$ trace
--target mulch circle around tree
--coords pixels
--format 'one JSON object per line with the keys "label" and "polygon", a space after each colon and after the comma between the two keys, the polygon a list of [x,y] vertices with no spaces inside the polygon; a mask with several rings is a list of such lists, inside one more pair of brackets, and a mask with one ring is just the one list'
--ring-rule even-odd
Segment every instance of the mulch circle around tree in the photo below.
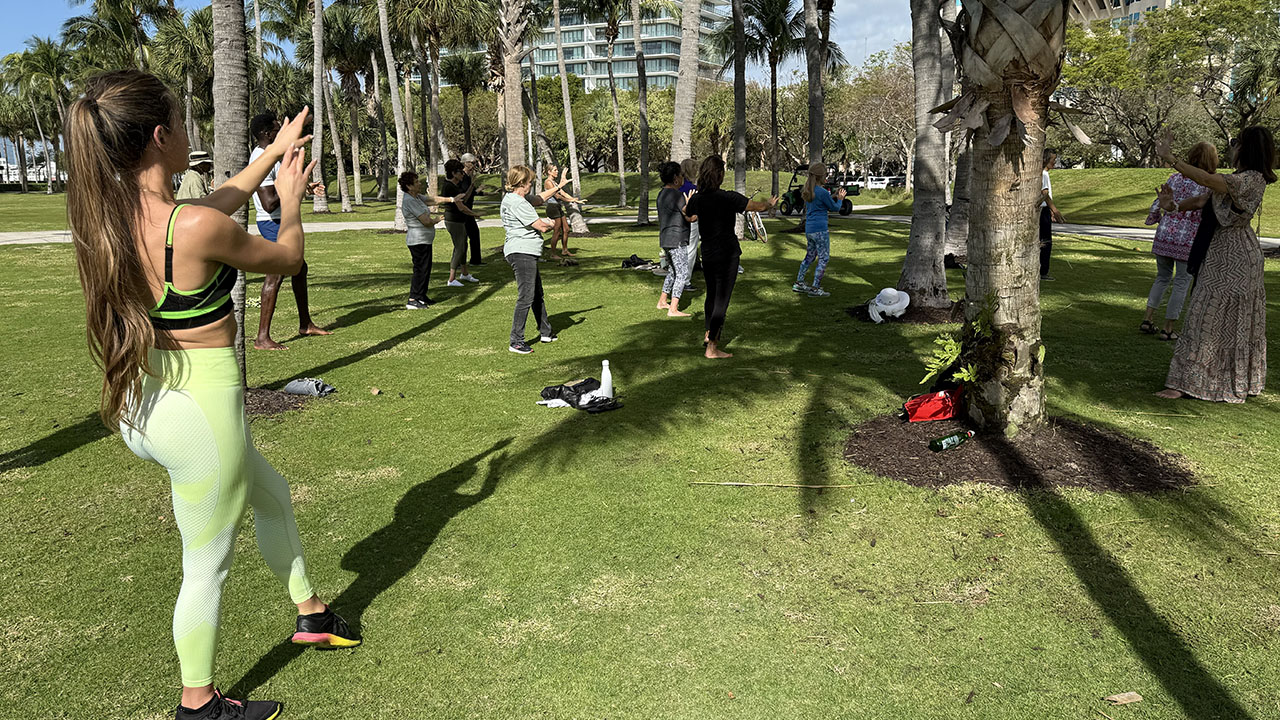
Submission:
{"label": "mulch circle around tree", "polygon": [[260,388],[251,388],[246,391],[245,398],[246,414],[250,417],[269,417],[302,408],[310,398],[309,396],[289,394],[277,391]]}
{"label": "mulch circle around tree", "polygon": [[[914,324],[921,325],[952,324],[964,322],[963,302],[957,301],[952,303],[951,308],[933,308],[914,306],[909,306],[905,313],[900,317],[883,316],[884,324]],[[845,313],[858,320],[866,322],[871,322],[866,304],[845,308]]]}
{"label": "mulch circle around tree", "polygon": [[845,446],[845,460],[871,473],[928,489],[964,482],[978,482],[1011,489],[1045,489],[1064,487],[1132,493],[1158,492],[1184,488],[1196,482],[1187,459],[1143,441],[1066,418],[1053,418],[1044,430],[1016,441],[979,433],[958,448],[936,453],[928,448],[929,441],[967,428],[957,421],[907,423],[896,414],[873,418],[855,427]]}

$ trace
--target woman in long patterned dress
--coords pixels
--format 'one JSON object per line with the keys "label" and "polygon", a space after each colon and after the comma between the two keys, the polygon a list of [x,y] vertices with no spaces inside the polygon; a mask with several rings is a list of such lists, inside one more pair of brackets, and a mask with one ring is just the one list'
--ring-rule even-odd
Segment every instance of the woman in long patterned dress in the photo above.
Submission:
{"label": "woman in long patterned dress", "polygon": [[1161,189],[1161,206],[1172,213],[1203,208],[1214,213],[1219,222],[1193,290],[1182,334],[1177,342],[1164,389],[1156,395],[1170,400],[1185,397],[1242,404],[1246,398],[1263,392],[1266,372],[1265,291],[1263,281],[1263,259],[1258,239],[1250,223],[1260,207],[1266,185],[1275,182],[1275,144],[1271,131],[1254,125],[1241,133],[1234,160],[1235,173],[1228,175],[1209,173],[1173,158],[1167,133],[1156,148],[1161,158],[1181,174],[1207,189],[1206,193],[1180,203],[1173,202],[1171,189],[1167,185]]}

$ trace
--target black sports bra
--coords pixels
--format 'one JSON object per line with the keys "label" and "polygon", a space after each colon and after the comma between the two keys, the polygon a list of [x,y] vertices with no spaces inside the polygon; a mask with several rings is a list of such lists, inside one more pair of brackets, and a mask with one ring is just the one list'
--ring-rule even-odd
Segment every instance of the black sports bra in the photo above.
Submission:
{"label": "black sports bra", "polygon": [[230,295],[237,278],[237,271],[224,263],[211,279],[201,288],[191,291],[180,291],[173,286],[173,238],[175,222],[179,211],[188,205],[180,204],[174,208],[168,222],[165,251],[165,282],[163,294],[154,307],[148,311],[153,327],[158,330],[175,330],[196,328],[209,325],[227,316],[233,308]]}

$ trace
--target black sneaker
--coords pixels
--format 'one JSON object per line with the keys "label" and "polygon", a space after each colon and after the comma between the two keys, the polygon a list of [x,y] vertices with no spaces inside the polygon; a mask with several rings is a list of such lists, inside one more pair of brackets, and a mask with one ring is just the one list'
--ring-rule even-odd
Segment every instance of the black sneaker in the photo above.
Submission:
{"label": "black sneaker", "polygon": [[512,344],[508,347],[510,352],[524,355],[531,354],[534,350],[524,341]]}
{"label": "black sneaker", "polygon": [[213,698],[201,708],[192,710],[179,706],[175,714],[176,720],[272,720],[280,716],[283,706],[277,701],[242,701],[225,698],[220,691],[215,690]]}
{"label": "black sneaker", "polygon": [[540,343],[552,343],[558,340],[558,336],[554,333],[548,335],[540,335]]}
{"label": "black sneaker", "polygon": [[405,307],[408,310],[419,310],[427,308],[428,303],[415,299],[409,299]]}
{"label": "black sneaker", "polygon": [[1057,279],[1052,276],[1047,274],[1040,275],[1040,281],[1054,281]]}
{"label": "black sneaker", "polygon": [[296,631],[291,639],[294,644],[313,646],[324,649],[335,648],[347,648],[359,646],[362,641],[358,634],[350,630],[345,620],[327,607],[323,612],[298,616],[296,622]]}

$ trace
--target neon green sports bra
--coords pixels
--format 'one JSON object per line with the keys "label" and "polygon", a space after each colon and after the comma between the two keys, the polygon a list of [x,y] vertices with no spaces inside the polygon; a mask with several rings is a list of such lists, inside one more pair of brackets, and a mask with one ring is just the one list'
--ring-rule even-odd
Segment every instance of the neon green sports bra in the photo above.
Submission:
{"label": "neon green sports bra", "polygon": [[227,316],[233,308],[230,295],[237,278],[237,271],[230,266],[223,264],[211,279],[201,288],[191,291],[180,291],[173,286],[173,239],[175,222],[180,210],[189,205],[181,204],[174,208],[168,222],[165,252],[165,282],[163,294],[154,307],[148,311],[153,327],[158,330],[174,330],[195,328],[209,325]]}

